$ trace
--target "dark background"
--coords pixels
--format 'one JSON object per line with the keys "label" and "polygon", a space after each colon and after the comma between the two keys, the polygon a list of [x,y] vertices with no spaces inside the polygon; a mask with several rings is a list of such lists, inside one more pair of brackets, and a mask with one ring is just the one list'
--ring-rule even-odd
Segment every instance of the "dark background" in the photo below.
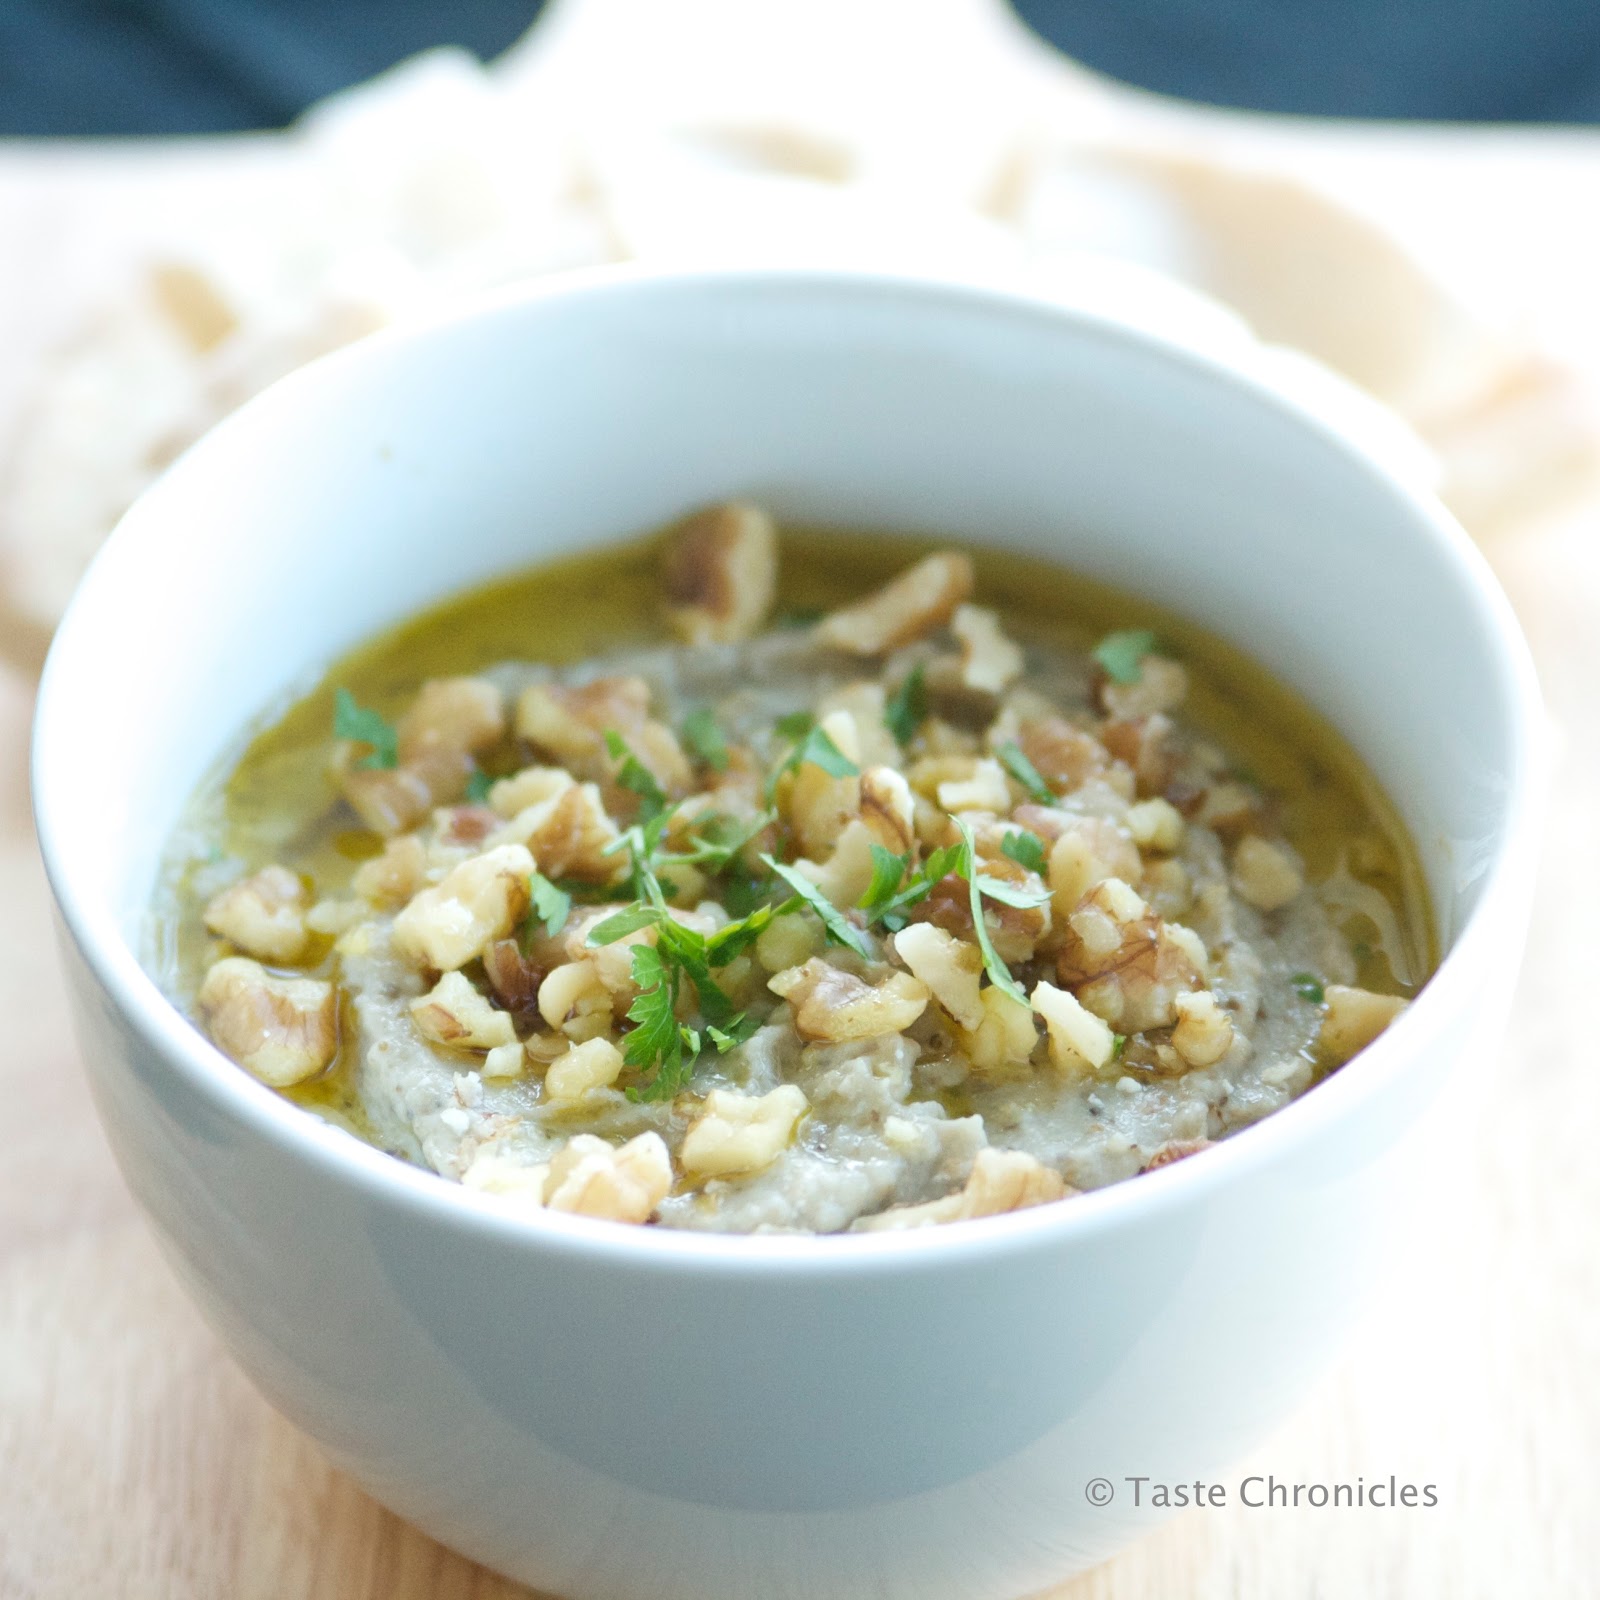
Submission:
{"label": "dark background", "polygon": [[[1325,115],[1465,120],[1590,122],[1600,120],[1600,0],[1015,0],[1017,10],[1040,34],[1088,65],[1145,87],[1216,104]],[[453,42],[491,58],[521,35],[539,11],[538,0],[0,0],[0,135],[87,135],[190,133],[280,126],[315,100],[429,46]]]}

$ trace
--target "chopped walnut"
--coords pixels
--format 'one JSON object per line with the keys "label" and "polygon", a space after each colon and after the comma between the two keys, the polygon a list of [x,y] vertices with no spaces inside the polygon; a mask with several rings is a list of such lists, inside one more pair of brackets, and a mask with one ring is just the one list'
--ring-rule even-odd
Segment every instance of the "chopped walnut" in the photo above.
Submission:
{"label": "chopped walnut", "polygon": [[1131,684],[1119,684],[1107,678],[1100,683],[1099,694],[1102,707],[1111,718],[1127,721],[1172,711],[1181,705],[1187,696],[1189,688],[1188,674],[1180,663],[1157,654],[1147,654],[1141,660],[1138,680]]}
{"label": "chopped walnut", "polygon": [[1304,887],[1304,879],[1298,865],[1287,849],[1255,834],[1247,834],[1234,849],[1232,879],[1235,890],[1250,904],[1263,912],[1276,911],[1290,903]]}
{"label": "chopped walnut", "polygon": [[399,765],[405,768],[419,768],[443,751],[457,757],[490,747],[503,738],[507,719],[499,690],[492,684],[474,676],[427,680],[397,725]]}
{"label": "chopped walnut", "polygon": [[1058,834],[1049,854],[1048,875],[1057,920],[1064,922],[1087,893],[1112,877],[1131,882],[1140,876],[1141,862],[1137,847],[1123,830],[1105,818],[1071,818]]}
{"label": "chopped walnut", "polygon": [[462,1048],[488,1050],[513,1043],[515,1039],[513,1020],[507,1012],[496,1008],[457,969],[444,973],[430,993],[413,1001],[410,1006],[411,1015],[424,1036],[438,1043]]}
{"label": "chopped walnut", "polygon": [[1231,1018],[1219,1007],[1213,994],[1208,989],[1176,995],[1174,1005],[1178,1019],[1172,1035],[1172,1044],[1183,1061],[1190,1067],[1201,1068],[1213,1065],[1224,1057],[1232,1045],[1234,1033]]}
{"label": "chopped walnut", "polygon": [[1177,851],[1182,846],[1185,825],[1181,813],[1164,798],[1157,797],[1139,801],[1127,809],[1126,822],[1134,843],[1140,848],[1167,854]]}
{"label": "chopped walnut", "polygon": [[694,772],[675,735],[665,725],[650,718],[650,688],[643,678],[635,676],[606,676],[577,687],[535,683],[524,690],[517,703],[515,725],[518,736],[556,757],[562,766],[579,777],[604,784],[611,782],[619,764],[607,747],[605,733],[614,730],[667,794],[680,795],[689,792]]}
{"label": "chopped walnut", "polygon": [[587,959],[558,966],[545,977],[539,989],[538,1004],[541,1015],[550,1026],[577,1042],[605,1035],[610,1030],[613,1012],[612,994],[602,981],[594,959]]}
{"label": "chopped walnut", "polygon": [[938,804],[952,814],[971,811],[983,811],[1003,815],[1011,809],[1010,787],[1004,769],[998,760],[983,758],[972,763],[970,776],[962,780],[941,782],[937,789]]}
{"label": "chopped walnut", "polygon": [[490,787],[488,797],[490,808],[499,816],[508,820],[545,801],[552,799],[574,785],[575,779],[564,768],[535,765],[520,770],[508,777],[498,780]]}
{"label": "chopped walnut", "polygon": [[804,1093],[794,1084],[784,1084],[758,1097],[725,1090],[711,1090],[700,1116],[689,1127],[679,1152],[685,1174],[702,1178],[752,1175],[768,1167],[789,1143],[796,1124],[808,1107]]}
{"label": "chopped walnut", "polygon": [[1001,1214],[1054,1201],[1073,1193],[1058,1174],[1024,1152],[987,1147],[979,1151],[964,1189],[941,1199],[916,1205],[894,1207],[881,1213],[858,1220],[852,1227],[857,1231],[881,1231],[914,1228]]}
{"label": "chopped walnut", "polygon": [[1023,652],[1003,633],[997,614],[991,610],[970,605],[960,605],[951,620],[951,630],[961,646],[960,679],[965,688],[997,696],[1021,675],[1024,665]]}
{"label": "chopped walnut", "polygon": [[[804,854],[816,860],[831,849],[849,821],[860,813],[861,787],[859,776],[834,776],[815,763],[805,760],[796,768],[784,807]],[[817,724],[845,758],[856,764],[859,759],[859,740],[851,713],[835,710]]]}
{"label": "chopped walnut", "polygon": [[252,957],[280,963],[292,963],[301,958],[309,937],[305,919],[309,901],[305,886],[297,875],[281,865],[270,865],[224,889],[208,903],[203,916],[206,927]]}
{"label": "chopped walnut", "polygon": [[509,1079],[521,1076],[527,1066],[528,1059],[525,1046],[519,1041],[513,1041],[488,1049],[480,1070],[483,1079]]}
{"label": "chopped walnut", "polygon": [[1095,737],[1059,716],[1050,715],[1023,722],[1016,732],[1015,742],[1048,785],[1059,794],[1070,793],[1107,769],[1111,761],[1108,751]]}
{"label": "chopped walnut", "polygon": [[573,1102],[581,1099],[594,1090],[609,1087],[616,1082],[624,1067],[624,1055],[609,1039],[596,1037],[573,1045],[549,1066],[545,1079],[545,1092],[548,1099],[560,1102]]}
{"label": "chopped walnut", "polygon": [[769,980],[769,989],[791,1002],[797,1034],[809,1041],[838,1042],[902,1032],[923,1013],[929,997],[927,987],[906,973],[892,972],[872,984],[815,956],[801,966],[778,973]]}
{"label": "chopped walnut", "polygon": [[860,818],[877,842],[897,855],[906,855],[915,845],[913,796],[905,777],[892,766],[869,766],[860,776]]}
{"label": "chopped walnut", "polygon": [[833,612],[817,626],[817,639],[824,645],[859,656],[882,656],[943,626],[974,587],[971,559],[958,552],[943,552],[928,557],[904,571],[865,600]]}
{"label": "chopped walnut", "polygon": [[546,799],[535,802],[506,822],[493,836],[494,844],[516,843],[528,848],[539,871],[549,879],[572,878],[591,883],[613,883],[626,873],[626,863],[621,851],[607,852],[622,837],[603,805],[598,787],[592,781],[580,784],[568,784]]}
{"label": "chopped walnut", "polygon": [[1038,1042],[1038,1032],[1031,1009],[991,984],[982,990],[979,997],[981,1018],[974,1029],[962,1031],[960,1037],[973,1071],[992,1073],[1029,1061]]}
{"label": "chopped walnut", "polygon": [[894,936],[895,954],[962,1029],[978,1030],[986,1018],[980,995],[980,978],[983,971],[983,956],[976,945],[957,938],[932,923],[912,923]]}
{"label": "chopped walnut", "polygon": [[1149,1172],[1196,1154],[1212,1145],[1212,1141],[1205,1138],[1187,1140],[1169,1141],[1158,1148],[1145,1163],[1141,1170]]}
{"label": "chopped walnut", "polygon": [[1048,1031],[1051,1060],[1059,1073],[1066,1077],[1077,1077],[1100,1070],[1112,1060],[1117,1045],[1110,1027],[1100,1018],[1082,1006],[1073,994],[1041,980],[1030,995],[1033,1010],[1044,1020]]}
{"label": "chopped walnut", "polygon": [[1127,883],[1114,877],[1095,887],[1067,919],[1058,960],[1058,978],[1087,1008],[1120,1032],[1133,1033],[1171,1025],[1176,1020],[1175,997],[1197,986],[1203,975],[1192,930],[1160,921]]}
{"label": "chopped walnut", "polygon": [[393,929],[393,945],[402,956],[440,971],[458,968],[481,954],[489,944],[508,935],[528,909],[533,858],[523,846],[512,844],[494,848],[453,868],[438,885],[420,891],[396,917]]}
{"label": "chopped walnut", "polygon": [[342,794],[364,824],[372,831],[386,836],[404,833],[423,822],[437,799],[426,776],[406,768],[371,768],[360,765],[359,751],[353,744],[345,743],[336,752],[331,772]]}
{"label": "chopped walnut", "polygon": [[1147,796],[1163,794],[1173,780],[1179,757],[1175,739],[1175,726],[1167,716],[1158,713],[1132,720],[1108,722],[1100,731],[1100,738],[1107,751],[1132,772],[1136,793]]}
{"label": "chopped walnut", "polygon": [[815,919],[796,913],[790,913],[774,919],[758,936],[754,947],[757,958],[768,973],[776,973],[802,966],[823,948],[825,935]]}
{"label": "chopped walnut", "polygon": [[354,873],[351,886],[356,894],[373,906],[382,909],[396,908],[410,900],[425,884],[428,865],[426,848],[420,838],[410,833],[387,840],[381,855],[363,863]]}
{"label": "chopped walnut", "polygon": [[320,1073],[332,1062],[338,1047],[337,997],[333,985],[316,979],[269,975],[254,959],[231,956],[212,964],[198,992],[198,1004],[206,1015],[211,1036],[220,1049],[262,1082],[279,1088],[299,1083]]}
{"label": "chopped walnut", "polygon": [[1317,1040],[1318,1053],[1330,1064],[1342,1065],[1375,1040],[1408,1005],[1401,997],[1376,993],[1355,987],[1330,984],[1325,989],[1326,1013]]}
{"label": "chopped walnut", "polygon": [[658,1134],[646,1131],[617,1148],[594,1135],[576,1134],[550,1161],[542,1202],[547,1209],[636,1224],[646,1223],[672,1187],[672,1168],[667,1148]]}
{"label": "chopped walnut", "polygon": [[775,593],[778,561],[776,532],[768,514],[749,504],[730,503],[706,509],[687,518],[667,535],[662,558],[662,578],[669,623],[681,641],[696,646],[749,639],[765,620]]}

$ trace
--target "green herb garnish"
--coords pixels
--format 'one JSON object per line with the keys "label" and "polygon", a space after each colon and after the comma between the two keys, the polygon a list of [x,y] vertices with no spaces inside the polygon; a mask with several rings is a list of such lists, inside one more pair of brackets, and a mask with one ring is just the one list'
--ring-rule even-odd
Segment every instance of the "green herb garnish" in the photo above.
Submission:
{"label": "green herb garnish", "polygon": [[845,755],[821,726],[811,723],[803,735],[773,772],[767,783],[767,800],[772,799],[783,776],[807,763],[815,765],[832,777],[858,776],[859,767]]}
{"label": "green herb garnish", "polygon": [[526,931],[531,935],[535,923],[542,924],[546,935],[553,938],[565,924],[572,907],[572,896],[535,870],[529,877],[532,908]]}
{"label": "green herb garnish", "polygon": [[873,953],[863,936],[823,894],[817,886],[794,868],[777,862],[769,856],[763,856],[763,862],[772,872],[790,886],[797,896],[817,914],[829,939],[870,960]]}
{"label": "green herb garnish", "polygon": [[1143,659],[1155,651],[1157,643],[1155,632],[1147,629],[1133,629],[1114,632],[1105,636],[1094,648],[1091,653],[1108,677],[1118,684],[1129,685],[1137,683],[1141,677]]}
{"label": "green herb garnish", "polygon": [[727,746],[715,716],[709,708],[701,707],[690,713],[684,720],[681,729],[684,741],[703,765],[717,772],[725,772],[730,761]]}
{"label": "green herb garnish", "polygon": [[1043,842],[1031,832],[1016,830],[1005,834],[1001,843],[1002,853],[1028,870],[1043,874],[1047,866],[1047,856]]}
{"label": "green herb garnish", "polygon": [[474,804],[482,804],[486,803],[495,779],[480,769],[475,768],[468,778],[466,792],[467,799]]}
{"label": "green herb garnish", "polygon": [[866,912],[870,921],[892,900],[900,888],[910,864],[909,856],[898,855],[875,841],[870,847],[873,867],[872,877],[868,887],[857,904],[858,908]]}
{"label": "green herb garnish", "polygon": [[912,670],[895,691],[886,704],[883,721],[902,748],[909,745],[928,713],[925,668],[920,662]]}
{"label": "green herb garnish", "polygon": [[962,837],[962,861],[959,869],[968,881],[971,913],[975,934],[991,984],[1020,1003],[1028,1004],[1026,995],[994,948],[985,920],[982,901],[986,897],[1018,908],[1031,908],[1043,904],[1049,897],[1049,891],[1026,891],[992,878],[981,871],[970,824],[958,816],[953,819]]}
{"label": "green herb garnish", "polygon": [[929,896],[938,883],[951,874],[960,870],[964,859],[964,847],[958,844],[933,851],[914,872],[910,872],[897,892],[870,910],[869,921],[881,923],[892,931],[899,931],[907,922],[906,911]]}
{"label": "green herb garnish", "polygon": [[371,752],[355,764],[363,768],[392,769],[398,765],[398,737],[396,728],[375,711],[359,706],[347,689],[339,687],[335,689],[334,736],[338,739],[367,744]]}
{"label": "green herb garnish", "polygon": [[[689,1030],[681,1029],[675,1013],[679,989],[679,970],[667,964],[658,949],[643,943],[633,950],[631,975],[640,992],[630,1006],[626,1016],[637,1025],[628,1035],[623,1056],[626,1063],[648,1074],[646,1084],[629,1092],[631,1099],[649,1101],[672,1099],[692,1077],[699,1039]],[[686,1060],[685,1045],[691,1046]]]}
{"label": "green herb garnish", "polygon": [[1325,1004],[1325,991],[1323,983],[1316,975],[1308,972],[1300,972],[1290,976],[1290,983],[1301,998],[1315,1005]]}
{"label": "green herb garnish", "polygon": [[640,801],[639,822],[646,823],[663,816],[668,808],[668,801],[654,775],[637,757],[619,733],[614,729],[605,731],[604,737],[607,749],[612,759],[621,763],[615,776],[618,786],[636,795]]}
{"label": "green herb garnish", "polygon": [[1057,796],[1032,762],[1014,741],[1005,741],[996,747],[995,754],[1009,774],[1021,784],[1033,800],[1040,804],[1051,805],[1055,803]]}

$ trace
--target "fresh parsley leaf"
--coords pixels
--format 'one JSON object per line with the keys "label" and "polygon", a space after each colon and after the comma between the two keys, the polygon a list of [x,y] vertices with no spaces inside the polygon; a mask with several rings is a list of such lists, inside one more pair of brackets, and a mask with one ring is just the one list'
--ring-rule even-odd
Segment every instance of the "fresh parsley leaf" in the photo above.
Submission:
{"label": "fresh parsley leaf", "polygon": [[738,921],[726,925],[707,940],[707,958],[713,967],[726,966],[751,946],[759,936],[778,916],[798,907],[799,898],[791,897],[784,901],[756,906]]}
{"label": "fresh parsley leaf", "polygon": [[334,738],[368,744],[371,748],[369,754],[356,764],[363,768],[393,769],[398,765],[398,737],[396,728],[375,711],[359,706],[347,689],[338,686],[335,690]]}
{"label": "fresh parsley leaf", "polygon": [[1023,1005],[1028,1004],[1026,995],[994,948],[984,916],[982,897],[996,881],[985,878],[976,868],[977,856],[970,826],[962,817],[953,819],[962,837],[962,870],[969,883],[970,907],[975,934],[991,984]]}
{"label": "fresh parsley leaf", "polygon": [[1315,1005],[1325,1004],[1325,990],[1321,979],[1314,974],[1306,972],[1292,974],[1289,981],[1301,998]]}
{"label": "fresh parsley leaf", "polygon": [[1010,906],[1022,909],[1033,909],[1051,899],[1051,892],[1048,888],[1030,890],[983,873],[980,869],[975,875],[969,874],[970,881],[974,882],[985,897]]}
{"label": "fresh parsley leaf", "polygon": [[872,876],[868,887],[858,902],[858,908],[867,912],[869,920],[892,900],[899,889],[909,866],[909,857],[898,855],[875,841],[871,844]]}
{"label": "fresh parsley leaf", "polygon": [[640,801],[639,822],[643,824],[661,818],[668,811],[668,800],[653,774],[636,756],[618,732],[614,729],[605,731],[604,738],[608,752],[620,765],[616,775],[617,785],[636,795]]}
{"label": "fresh parsley leaf", "polygon": [[642,928],[656,925],[662,914],[653,906],[640,904],[620,911],[602,920],[589,930],[585,943],[593,948],[608,945]]}
{"label": "fresh parsley leaf", "polygon": [[726,772],[729,762],[728,748],[714,714],[709,708],[701,707],[692,712],[684,719],[681,730],[685,742],[703,765],[717,772]]}
{"label": "fresh parsley leaf", "polygon": [[486,802],[495,780],[487,773],[475,768],[468,778],[466,793],[467,799],[474,804],[482,804]]}
{"label": "fresh parsley leaf", "polygon": [[1144,658],[1155,651],[1157,643],[1156,635],[1149,629],[1120,630],[1109,634],[1096,645],[1091,653],[1108,677],[1118,684],[1130,685],[1139,682]]}
{"label": "fresh parsley leaf", "polygon": [[811,625],[820,621],[825,614],[823,608],[815,606],[787,606],[780,609],[772,619],[776,627],[792,628]]}
{"label": "fresh parsley leaf", "polygon": [[810,711],[800,710],[780,717],[775,724],[775,732],[780,738],[791,741],[802,740],[815,724],[815,717]]}
{"label": "fresh parsley leaf", "polygon": [[678,989],[677,970],[669,968],[656,948],[642,944],[633,949],[632,976],[640,991],[626,1014],[637,1025],[627,1036],[623,1060],[649,1075],[643,1087],[629,1090],[629,1099],[650,1101],[672,1099],[693,1074],[694,1052],[685,1061],[685,1039],[674,1014]]}
{"label": "fresh parsley leaf", "polygon": [[1026,789],[1033,800],[1040,804],[1053,805],[1058,797],[1022,749],[1014,741],[1005,741],[996,747],[995,754],[1007,771]]}
{"label": "fresh parsley leaf", "polygon": [[1047,867],[1047,855],[1042,841],[1031,832],[1016,830],[1005,834],[1001,842],[1001,849],[1004,855],[1031,871],[1043,874]]}
{"label": "fresh parsley leaf", "polygon": [[1123,1034],[1113,1032],[1113,1041],[1112,1060],[1116,1061],[1121,1059],[1125,1051],[1129,1038]]}
{"label": "fresh parsley leaf", "polygon": [[849,777],[859,774],[859,767],[841,751],[824,729],[817,725],[812,725],[772,774],[767,784],[767,799],[771,800],[783,775],[807,763],[814,764],[832,777]]}
{"label": "fresh parsley leaf", "polygon": [[706,1032],[720,1054],[724,1054],[749,1040],[762,1025],[760,1020],[741,1013],[726,1029],[713,1025],[708,1025]]}
{"label": "fresh parsley leaf", "polygon": [[775,820],[775,813],[768,809],[742,826],[733,818],[716,813],[706,817],[700,831],[690,837],[690,849],[661,856],[659,860],[662,865],[690,865],[701,866],[712,872],[720,872],[767,827]]}
{"label": "fresh parsley leaf", "polygon": [[873,952],[863,936],[827,899],[816,885],[796,870],[764,855],[762,861],[796,893],[819,917],[829,938],[866,959],[871,959]]}
{"label": "fresh parsley leaf", "polygon": [[909,745],[927,714],[926,673],[923,665],[919,662],[897,688],[886,704],[884,715],[885,725],[902,747]]}
{"label": "fresh parsley leaf", "polygon": [[905,910],[927,898],[937,884],[953,872],[960,870],[964,857],[964,845],[942,847],[931,853],[900,891],[873,912],[872,919],[895,931],[905,925]]}
{"label": "fresh parsley leaf", "polygon": [[530,886],[533,909],[530,923],[536,919],[542,923],[548,936],[554,937],[566,922],[572,906],[572,897],[538,872],[530,873]]}

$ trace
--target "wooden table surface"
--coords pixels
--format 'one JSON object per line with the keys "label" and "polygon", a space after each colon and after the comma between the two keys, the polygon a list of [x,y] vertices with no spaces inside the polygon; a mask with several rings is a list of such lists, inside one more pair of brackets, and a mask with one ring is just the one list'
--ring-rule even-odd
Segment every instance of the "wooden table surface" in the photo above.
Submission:
{"label": "wooden table surface", "polygon": [[[1595,1046],[1600,936],[1600,501],[1498,533],[1486,548],[1533,640],[1556,729],[1558,760],[1530,951],[1516,987],[1514,1021],[1494,1086],[1494,1110],[1466,1125],[1465,1182],[1435,1199],[1409,1266],[1305,1405],[1241,1468],[1306,1482],[1397,1476],[1439,1486],[1435,1510],[1209,1510],[1187,1513],[1109,1564],[1054,1591],[1057,1600],[1164,1600],[1176,1596],[1416,1599],[1600,1594],[1600,1138],[1600,1073]],[[0,1096],[6,1111],[0,1174],[0,1595],[7,1600],[281,1600],[440,1600],[526,1593],[443,1549],[375,1505],[251,1390],[179,1291],[128,1196],[97,1126],[69,1030],[25,793],[31,678],[7,667],[0,677]],[[1385,207],[1430,227],[1422,246],[1470,243],[1476,280],[1525,299],[1519,309],[1600,373],[1599,238],[1593,238],[1600,145],[1579,134],[1447,140],[1363,138],[1325,152],[1328,170],[1380,188]],[[144,162],[17,150],[0,158],[0,428],[23,400],[16,376],[107,267],[91,243],[142,186],[176,179],[180,157]]]}

